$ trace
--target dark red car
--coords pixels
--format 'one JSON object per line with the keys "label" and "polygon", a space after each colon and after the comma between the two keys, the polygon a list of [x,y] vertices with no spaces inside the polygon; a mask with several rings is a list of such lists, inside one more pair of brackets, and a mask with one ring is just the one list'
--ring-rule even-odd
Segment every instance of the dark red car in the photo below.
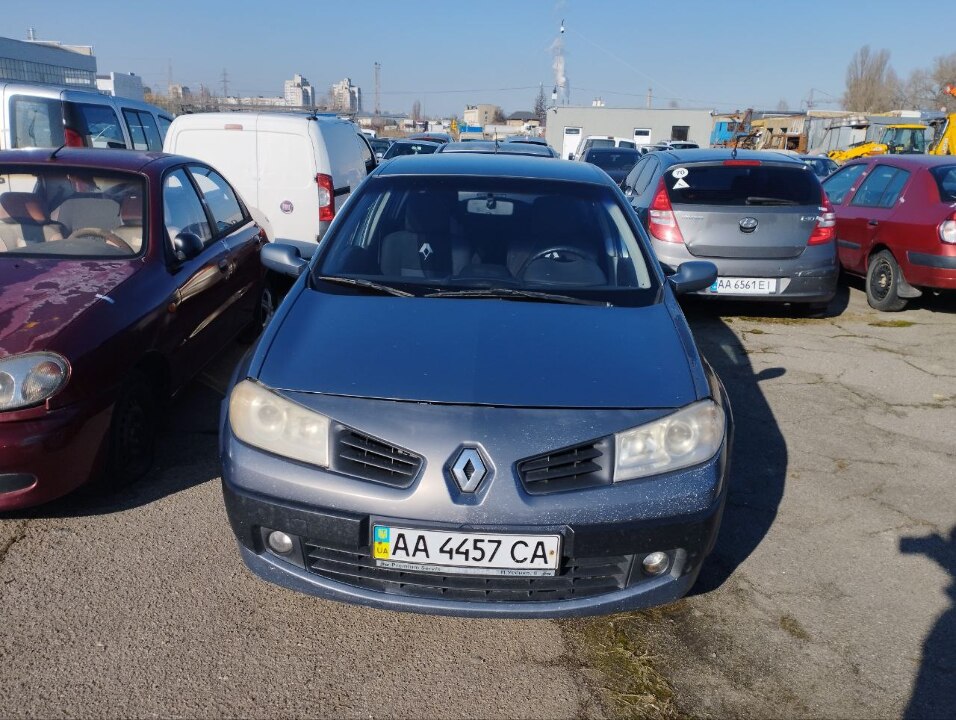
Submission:
{"label": "dark red car", "polygon": [[232,187],[211,167],[190,159],[156,153],[63,149],[52,154],[49,149],[0,152],[0,510],[31,506],[61,496],[100,473],[110,483],[120,483],[144,474],[151,464],[155,423],[163,401],[197,373],[226,343],[243,330],[253,335],[271,314],[271,297],[258,256],[265,237]]}
{"label": "dark red car", "polygon": [[922,155],[883,155],[849,162],[822,183],[835,210],[838,254],[842,268],[849,273],[865,277],[867,298],[871,306],[882,311],[897,311],[904,308],[908,299],[921,296],[922,289],[956,289],[956,158]]}

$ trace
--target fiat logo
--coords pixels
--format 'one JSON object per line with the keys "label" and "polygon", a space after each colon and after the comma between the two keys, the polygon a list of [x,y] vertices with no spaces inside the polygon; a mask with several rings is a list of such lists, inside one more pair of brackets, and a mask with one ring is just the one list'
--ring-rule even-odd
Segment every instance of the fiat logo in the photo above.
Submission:
{"label": "fiat logo", "polygon": [[757,227],[758,223],[757,219],[753,217],[744,217],[739,222],[739,226],[741,231],[746,233],[750,233],[754,231]]}

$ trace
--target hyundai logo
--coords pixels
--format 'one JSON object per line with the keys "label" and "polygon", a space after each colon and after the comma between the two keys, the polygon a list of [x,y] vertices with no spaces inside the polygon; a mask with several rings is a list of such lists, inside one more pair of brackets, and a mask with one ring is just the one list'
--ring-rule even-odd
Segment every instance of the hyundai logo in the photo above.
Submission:
{"label": "hyundai logo", "polygon": [[469,493],[474,492],[488,473],[486,465],[478,449],[465,447],[459,453],[457,459],[451,469],[451,473],[462,492]]}
{"label": "hyundai logo", "polygon": [[750,233],[754,231],[757,227],[758,223],[757,219],[753,217],[743,217],[739,222],[739,226],[741,231],[746,233]]}

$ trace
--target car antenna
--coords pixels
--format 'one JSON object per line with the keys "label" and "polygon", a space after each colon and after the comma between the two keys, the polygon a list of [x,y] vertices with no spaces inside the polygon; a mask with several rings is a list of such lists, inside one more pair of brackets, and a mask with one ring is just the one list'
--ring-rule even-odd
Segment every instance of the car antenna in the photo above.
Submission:
{"label": "car antenna", "polygon": [[49,157],[49,160],[53,160],[56,159],[57,153],[67,146],[66,142],[54,150]]}

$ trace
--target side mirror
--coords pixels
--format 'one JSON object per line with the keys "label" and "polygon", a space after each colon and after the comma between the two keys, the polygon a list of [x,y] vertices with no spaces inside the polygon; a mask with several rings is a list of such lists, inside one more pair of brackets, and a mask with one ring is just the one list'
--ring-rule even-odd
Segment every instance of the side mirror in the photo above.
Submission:
{"label": "side mirror", "polygon": [[172,244],[175,257],[180,262],[185,262],[198,256],[202,251],[204,247],[202,239],[196,234],[189,232],[181,232],[173,239]]}
{"label": "side mirror", "polygon": [[280,274],[295,278],[299,277],[309,264],[303,259],[298,248],[292,245],[284,243],[270,243],[262,248],[260,255],[262,264],[267,268]]}
{"label": "side mirror", "polygon": [[573,153],[569,153],[568,158],[568,160],[574,160],[575,158],[575,154]]}
{"label": "side mirror", "polygon": [[689,261],[681,264],[677,269],[676,273],[669,275],[667,279],[676,294],[683,294],[702,290],[714,284],[718,278],[717,267],[713,263],[704,261]]}

